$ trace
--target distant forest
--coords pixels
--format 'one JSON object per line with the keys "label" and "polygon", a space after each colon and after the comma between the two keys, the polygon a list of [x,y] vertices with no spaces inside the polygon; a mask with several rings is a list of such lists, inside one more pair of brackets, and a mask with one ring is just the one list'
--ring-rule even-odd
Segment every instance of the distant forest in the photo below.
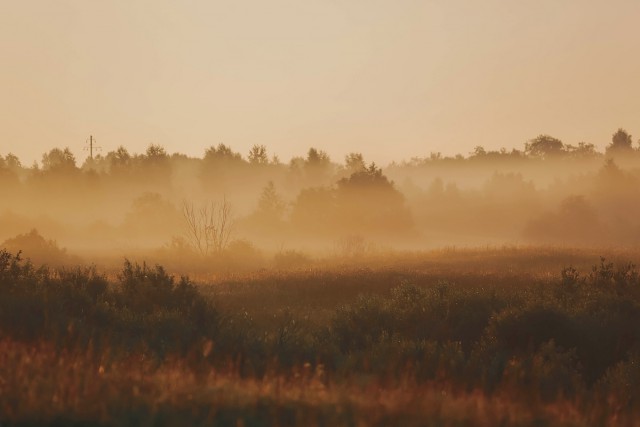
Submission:
{"label": "distant forest", "polygon": [[[338,163],[320,149],[310,148],[304,157],[294,157],[285,163],[263,145],[254,145],[246,156],[223,144],[207,148],[202,158],[194,158],[178,153],[171,154],[159,145],[150,145],[144,154],[131,153],[124,147],[88,158],[80,165],[70,149],[55,148],[43,154],[41,162],[26,167],[14,154],[0,155],[0,240],[11,243],[18,235],[27,237],[33,229],[69,248],[70,252],[134,250],[153,248],[208,254],[239,248],[256,247],[271,251],[293,248],[311,251],[337,247],[354,254],[387,248],[425,248],[442,246],[500,244],[636,245],[640,238],[640,147],[624,129],[617,130],[603,153],[589,143],[568,144],[548,135],[541,135],[527,142],[522,149],[490,151],[479,146],[467,155],[446,156],[436,153],[381,167],[366,160],[366,153],[351,153]],[[220,220],[227,221],[220,231]]]}

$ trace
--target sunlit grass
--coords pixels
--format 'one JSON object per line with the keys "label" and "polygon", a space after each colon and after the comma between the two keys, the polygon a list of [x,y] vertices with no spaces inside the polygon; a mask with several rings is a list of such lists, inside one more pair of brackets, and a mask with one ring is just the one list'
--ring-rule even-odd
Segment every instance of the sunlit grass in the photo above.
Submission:
{"label": "sunlit grass", "polygon": [[[24,424],[82,423],[130,425],[153,423],[168,425],[270,425],[422,425],[426,424],[495,426],[500,425],[588,425],[605,415],[606,407],[582,409],[580,403],[562,399],[551,404],[533,402],[509,390],[490,396],[479,390],[460,391],[446,382],[420,384],[407,380],[388,385],[374,378],[353,376],[337,380],[326,375],[320,365],[314,369],[307,365],[295,367],[286,374],[267,374],[260,378],[243,378],[231,367],[220,371],[194,362],[189,358],[171,358],[159,363],[136,354],[123,358],[95,354],[91,350],[81,351],[60,350],[45,341],[27,344],[4,339],[0,343],[0,405],[3,422]],[[632,425],[638,424],[630,419],[624,420]]]}

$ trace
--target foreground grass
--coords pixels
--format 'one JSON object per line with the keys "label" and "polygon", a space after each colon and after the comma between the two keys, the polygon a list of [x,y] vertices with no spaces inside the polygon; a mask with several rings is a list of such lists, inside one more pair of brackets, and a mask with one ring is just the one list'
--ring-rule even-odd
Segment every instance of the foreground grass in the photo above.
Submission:
{"label": "foreground grass", "polygon": [[640,278],[632,264],[601,261],[587,271],[567,267],[554,275],[510,268],[501,271],[497,266],[524,263],[520,255],[545,263],[554,262],[549,254],[493,253],[490,267],[479,268],[473,252],[468,266],[457,254],[458,270],[392,264],[371,268],[332,268],[285,273],[276,272],[226,279],[208,286],[196,285],[186,278],[176,279],[159,266],[150,267],[126,261],[120,273],[109,279],[92,268],[60,270],[37,268],[13,254],[0,251],[0,424],[23,425],[429,425],[637,425],[640,414]]}
{"label": "foreground grass", "polygon": [[0,344],[0,404],[4,425],[241,425],[249,426],[270,425],[340,426],[361,425],[472,425],[485,426],[510,425],[592,425],[595,420],[613,421],[616,414],[602,413],[602,407],[584,412],[576,402],[560,400],[551,404],[527,401],[505,393],[488,396],[480,390],[461,392],[444,383],[417,384],[409,379],[394,385],[382,384],[375,380],[354,377],[336,381],[329,378],[320,366],[312,369],[308,364],[292,370],[289,374],[265,375],[261,378],[244,378],[231,369],[220,371],[191,364],[189,358],[150,361],[142,355],[132,355],[120,360],[109,360],[92,352],[67,352],[45,342],[26,344],[4,339]]}

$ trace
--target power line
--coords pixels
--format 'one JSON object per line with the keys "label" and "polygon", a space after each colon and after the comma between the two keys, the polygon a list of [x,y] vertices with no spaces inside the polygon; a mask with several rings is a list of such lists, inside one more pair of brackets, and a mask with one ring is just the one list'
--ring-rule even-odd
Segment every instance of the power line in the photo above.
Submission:
{"label": "power line", "polygon": [[93,159],[93,155],[94,151],[101,151],[103,147],[95,146],[94,143],[96,142],[92,135],[90,135],[90,138],[84,143],[88,143],[88,147],[84,146],[84,151],[89,151],[90,153],[90,158]]}

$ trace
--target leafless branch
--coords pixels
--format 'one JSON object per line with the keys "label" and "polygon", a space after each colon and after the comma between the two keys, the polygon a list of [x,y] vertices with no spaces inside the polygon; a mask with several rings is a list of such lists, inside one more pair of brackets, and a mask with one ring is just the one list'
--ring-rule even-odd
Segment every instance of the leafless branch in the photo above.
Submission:
{"label": "leafless branch", "polygon": [[220,203],[211,202],[203,205],[197,210],[191,202],[183,201],[183,216],[185,220],[187,239],[194,248],[202,255],[207,255],[224,251],[231,239],[234,223],[233,213],[231,205],[225,197]]}

